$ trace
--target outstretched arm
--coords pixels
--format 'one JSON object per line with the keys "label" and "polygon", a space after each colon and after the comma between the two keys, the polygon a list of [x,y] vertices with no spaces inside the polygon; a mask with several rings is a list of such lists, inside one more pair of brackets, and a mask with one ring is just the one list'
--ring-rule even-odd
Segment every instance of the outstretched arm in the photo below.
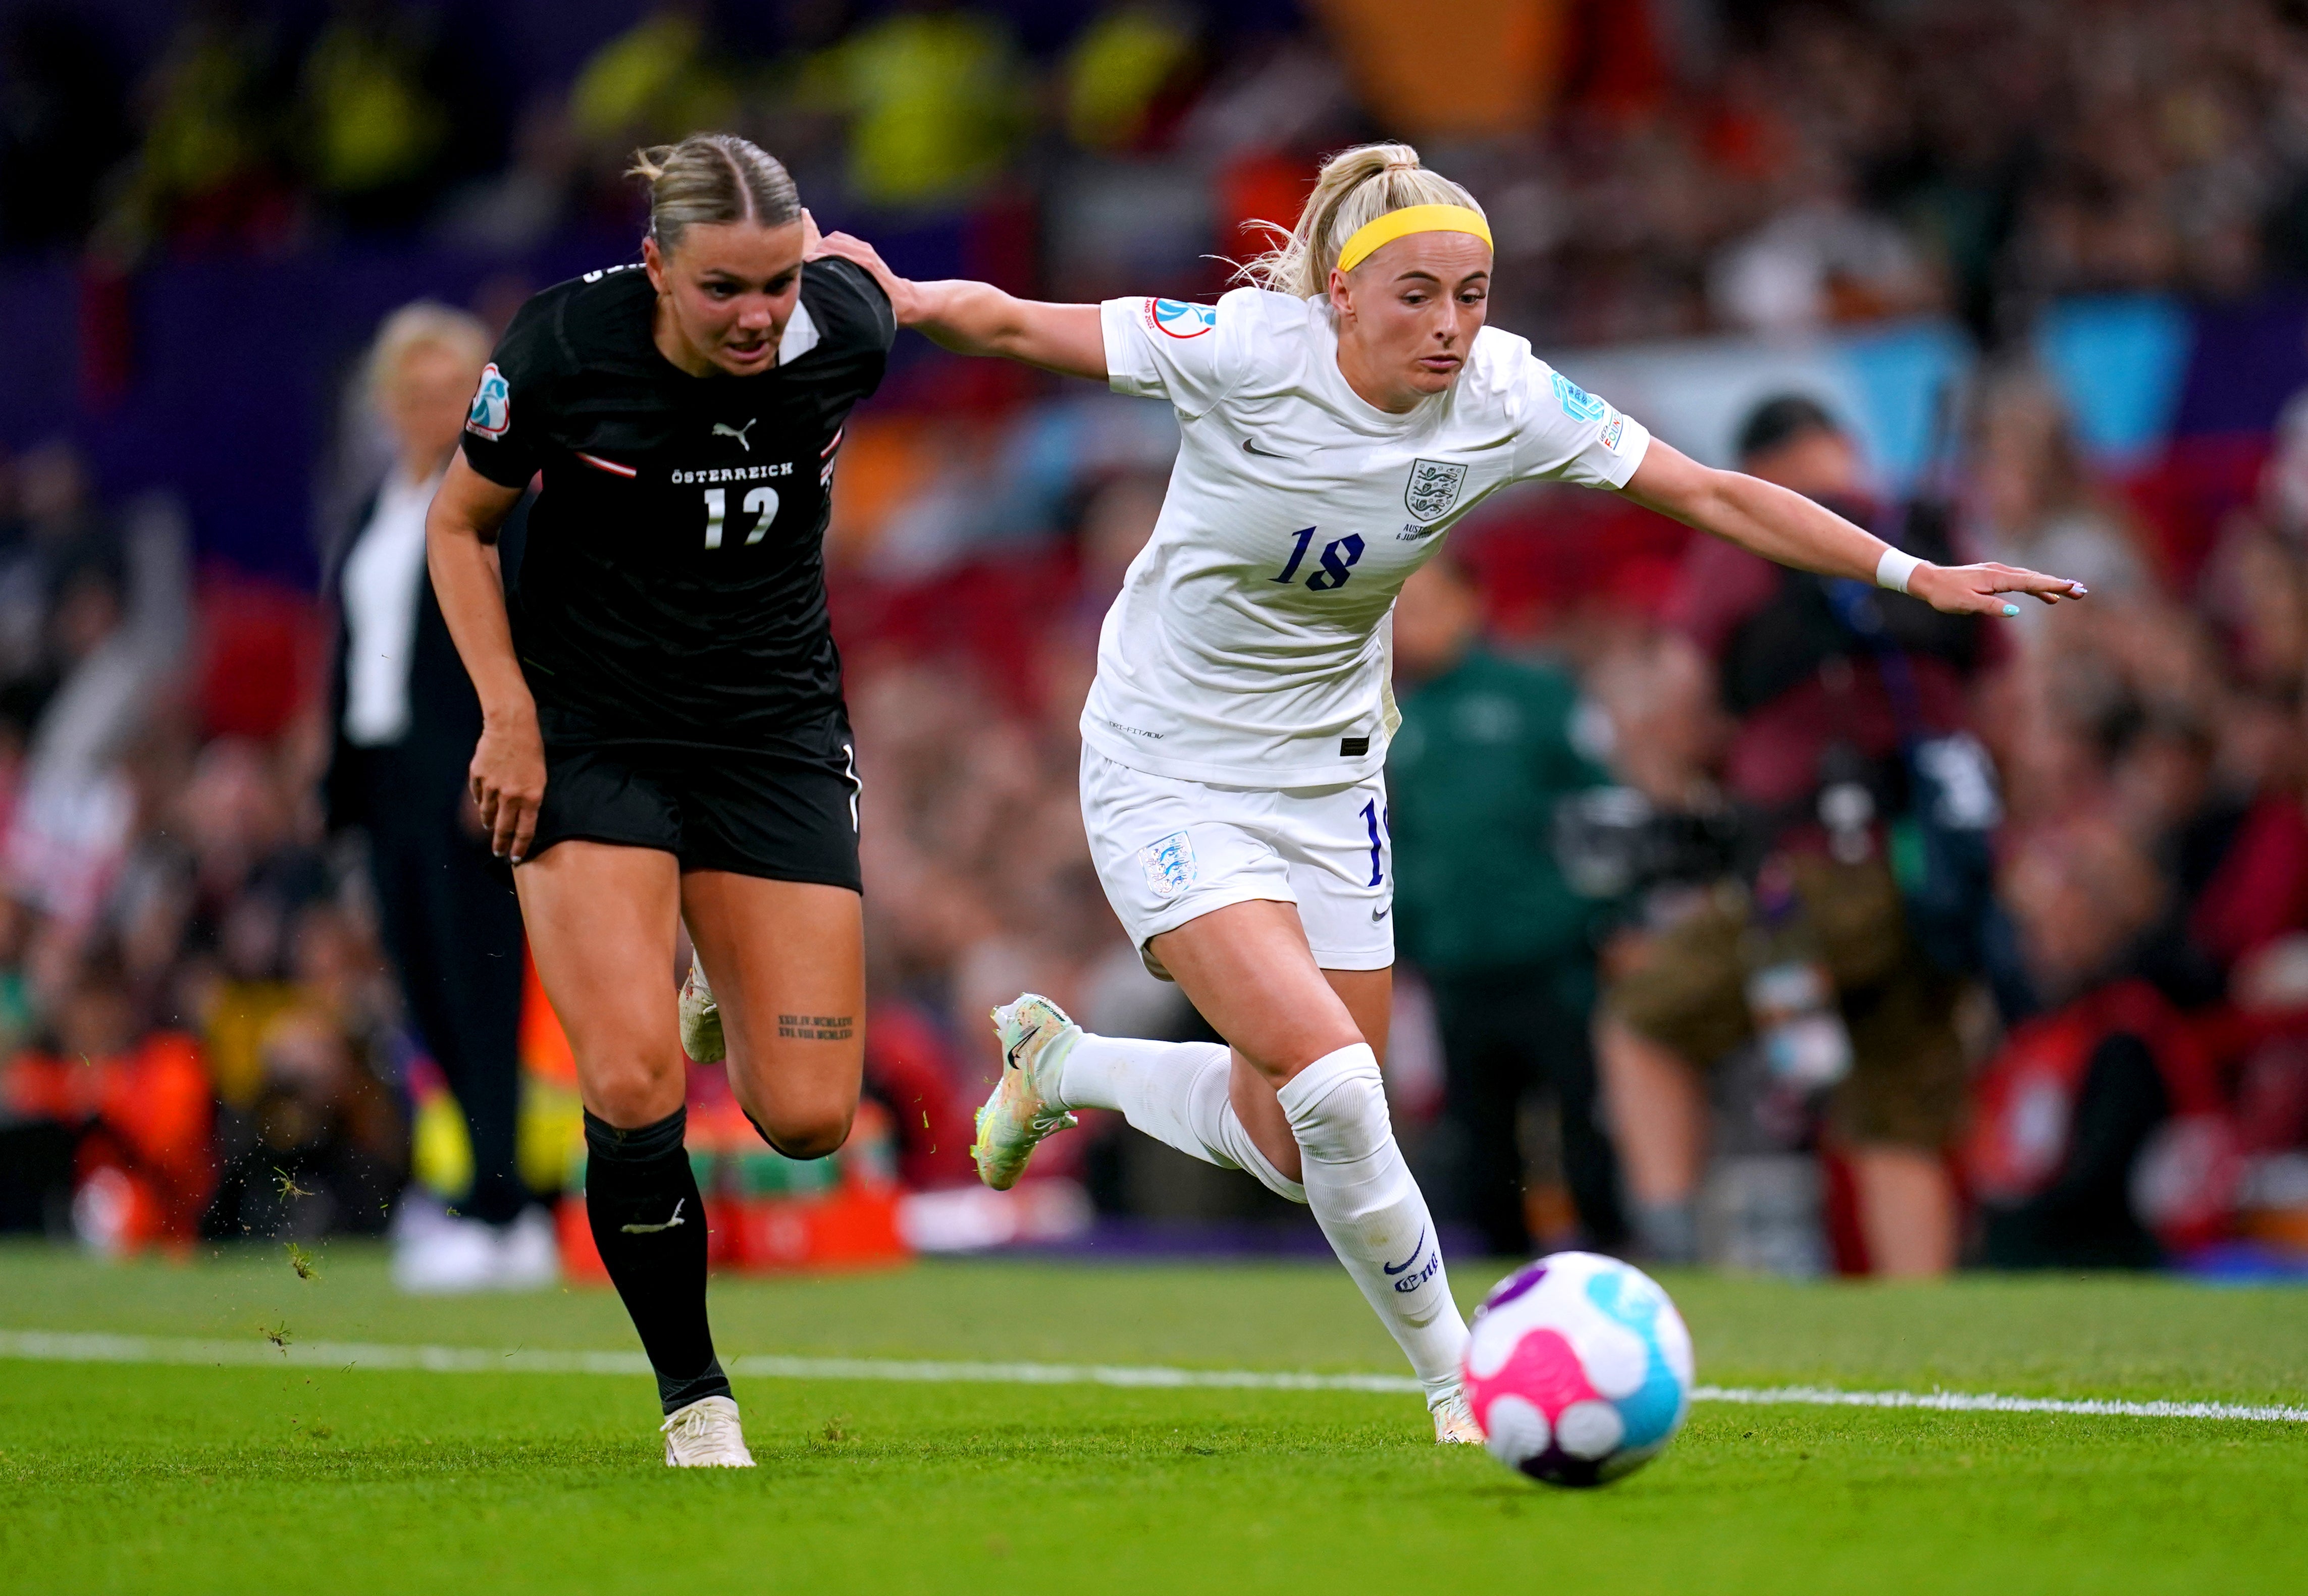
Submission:
{"label": "outstretched arm", "polygon": [[810,259],[829,256],[846,259],[869,271],[889,296],[900,327],[912,327],[943,347],[964,354],[1004,356],[1054,372],[1104,381],[1108,375],[1100,310],[1097,305],[1063,305],[1021,300],[987,284],[964,279],[917,282],[895,276],[869,245],[851,236],[839,233],[805,239]]}
{"label": "outstretched arm", "polygon": [[[1656,439],[1623,491],[1632,501],[1785,565],[1825,575],[1874,582],[1891,546],[1826,508],[1787,489],[1735,471],[1707,468]],[[1901,589],[1947,614],[2016,614],[2002,595],[2028,594],[2046,604],[2085,596],[2086,588],[2071,580],[1995,563],[1949,567],[1919,562],[1908,575]]]}

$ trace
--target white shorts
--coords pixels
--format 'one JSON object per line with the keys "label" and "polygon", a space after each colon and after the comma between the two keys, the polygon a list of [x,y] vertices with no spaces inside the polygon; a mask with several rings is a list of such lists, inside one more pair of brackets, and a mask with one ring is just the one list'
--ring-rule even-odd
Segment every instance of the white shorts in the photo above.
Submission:
{"label": "white shorts", "polygon": [[1230,904],[1262,899],[1296,904],[1318,966],[1343,970],[1383,969],[1393,964],[1391,859],[1382,777],[1340,785],[1274,790],[1219,785],[1144,773],[1085,748],[1081,764],[1081,801],[1090,848],[1107,899],[1154,974],[1169,978],[1146,948],[1150,939]]}

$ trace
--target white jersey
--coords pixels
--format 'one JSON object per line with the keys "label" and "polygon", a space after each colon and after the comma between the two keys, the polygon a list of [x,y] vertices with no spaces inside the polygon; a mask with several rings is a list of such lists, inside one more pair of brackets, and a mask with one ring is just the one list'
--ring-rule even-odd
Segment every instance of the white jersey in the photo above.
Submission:
{"label": "white jersey", "polygon": [[1337,366],[1337,338],[1326,304],[1244,287],[1210,306],[1142,297],[1106,302],[1101,313],[1111,387],[1124,395],[1167,398],[1177,410],[1183,440],[1157,526],[1102,624],[1097,674],[1080,724],[1086,744],[1113,760],[1153,775],[1274,790],[1357,782],[1381,770],[1397,720],[1391,689],[1391,611],[1400,585],[1432,553],[1451,524],[1487,494],[1516,480],[1550,479],[1621,488],[1649,445],[1646,429],[1551,370],[1520,337],[1483,329],[1453,386],[1400,416],[1376,409],[1354,392]]}

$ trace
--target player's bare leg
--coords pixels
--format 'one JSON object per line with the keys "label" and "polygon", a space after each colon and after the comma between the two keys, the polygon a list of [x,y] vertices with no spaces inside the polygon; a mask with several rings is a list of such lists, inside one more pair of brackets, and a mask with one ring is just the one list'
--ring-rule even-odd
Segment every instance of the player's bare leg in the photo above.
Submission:
{"label": "player's bare leg", "polygon": [[679,882],[682,909],[716,1003],[731,1085],[744,1109],[771,1146],[790,1157],[808,1159],[831,1154],[846,1141],[857,1109],[863,1075],[865,1001],[862,901],[857,892],[834,886],[769,880],[727,871],[686,872]]}
{"label": "player's bare leg", "polygon": [[1196,1008],[1233,1047],[1228,1093],[1237,1116],[1270,1162],[1297,1178],[1334,1250],[1413,1364],[1434,1412],[1438,1440],[1462,1440],[1458,1380],[1467,1330],[1450,1292],[1428,1208],[1394,1141],[1376,1062],[1391,1020],[1391,971],[1325,971],[1316,966],[1295,905],[1255,899],[1225,907],[1151,939],[1151,949]]}
{"label": "player's bare leg", "polygon": [[674,856],[654,849],[567,840],[520,865],[514,874],[530,942],[542,983],[570,1040],[586,1110],[623,1130],[660,1120],[683,1104],[686,1082],[676,1039],[676,991],[669,979],[677,938],[680,879]]}
{"label": "player's bare leg", "polygon": [[[1072,1033],[1053,1078],[1032,1083],[1046,1108],[1098,1107],[1121,1110],[1135,1127],[1211,1163],[1244,1169],[1282,1194],[1310,1204],[1341,1260],[1410,1360],[1426,1388],[1439,1440],[1475,1439],[1459,1390],[1459,1361],[1467,1333],[1449,1291],[1427,1209],[1393,1141],[1375,1061],[1391,1018],[1391,971],[1322,971],[1314,963],[1295,905],[1261,900],[1226,906],[1153,939],[1151,950],[1231,1046],[1151,1043]],[[1029,994],[996,1014],[1005,1046],[1033,1045],[1007,1017],[1038,1017],[1051,1005]]]}
{"label": "player's bare leg", "polygon": [[685,1067],[676,1041],[676,996],[671,979],[682,882],[672,854],[650,849],[570,840],[547,849],[517,868],[515,881],[538,972],[573,1046],[586,1112],[588,1219],[598,1248],[656,1370],[667,1429],[667,1462],[676,1466],[750,1466],[728,1382],[714,1354],[706,1312],[706,1231],[702,1200],[684,1145]]}

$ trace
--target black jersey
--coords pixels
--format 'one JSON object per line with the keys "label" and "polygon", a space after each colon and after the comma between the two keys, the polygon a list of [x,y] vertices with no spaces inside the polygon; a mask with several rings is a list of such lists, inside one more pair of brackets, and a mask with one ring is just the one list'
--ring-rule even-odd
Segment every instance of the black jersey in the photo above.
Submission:
{"label": "black jersey", "polygon": [[515,644],[549,742],[668,741],[733,748],[840,709],[841,673],[825,605],[822,552],[834,460],[848,411],[878,386],[896,330],[889,300],[863,270],[836,258],[810,262],[774,368],[754,375],[693,377],[671,365],[653,344],[654,288],[638,265],[594,272],[539,292],[514,317],[484,374],[462,440],[468,462],[493,483],[519,487],[542,471],[512,610]]}

